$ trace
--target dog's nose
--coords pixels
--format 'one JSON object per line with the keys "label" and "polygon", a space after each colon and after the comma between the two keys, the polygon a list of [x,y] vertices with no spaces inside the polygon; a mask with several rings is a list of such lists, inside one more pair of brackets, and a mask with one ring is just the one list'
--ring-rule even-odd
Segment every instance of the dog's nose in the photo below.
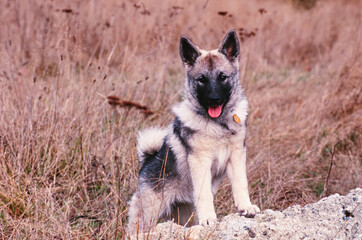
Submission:
{"label": "dog's nose", "polygon": [[209,99],[209,104],[212,105],[219,105],[220,103],[220,96],[216,94],[212,94],[211,96],[210,94],[208,101]]}

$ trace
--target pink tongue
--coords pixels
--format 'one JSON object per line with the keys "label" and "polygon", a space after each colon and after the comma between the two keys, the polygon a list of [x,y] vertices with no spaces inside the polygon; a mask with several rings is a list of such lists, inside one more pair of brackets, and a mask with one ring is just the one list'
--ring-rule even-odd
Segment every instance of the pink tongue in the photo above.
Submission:
{"label": "pink tongue", "polygon": [[221,104],[220,106],[214,107],[209,107],[208,112],[209,116],[213,118],[216,118],[220,116],[221,114],[222,108]]}

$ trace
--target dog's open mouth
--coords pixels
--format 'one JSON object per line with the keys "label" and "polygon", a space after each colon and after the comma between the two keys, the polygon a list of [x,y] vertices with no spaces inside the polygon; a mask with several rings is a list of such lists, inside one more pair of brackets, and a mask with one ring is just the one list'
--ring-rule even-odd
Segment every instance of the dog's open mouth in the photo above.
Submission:
{"label": "dog's open mouth", "polygon": [[222,109],[222,105],[221,105],[214,107],[210,107],[208,108],[208,112],[209,116],[213,118],[217,118],[221,115]]}

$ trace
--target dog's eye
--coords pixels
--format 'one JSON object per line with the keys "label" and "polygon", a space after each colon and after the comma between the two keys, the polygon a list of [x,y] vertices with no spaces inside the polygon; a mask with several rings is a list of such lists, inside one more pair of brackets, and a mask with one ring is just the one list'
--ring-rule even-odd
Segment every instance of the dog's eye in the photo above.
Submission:
{"label": "dog's eye", "polygon": [[198,79],[197,77],[197,81],[203,83],[207,82],[208,78],[207,80],[207,76],[206,78],[203,74],[202,77],[201,75]]}
{"label": "dog's eye", "polygon": [[219,77],[218,77],[220,81],[223,81],[227,79],[228,77],[228,76],[221,72],[219,75]]}

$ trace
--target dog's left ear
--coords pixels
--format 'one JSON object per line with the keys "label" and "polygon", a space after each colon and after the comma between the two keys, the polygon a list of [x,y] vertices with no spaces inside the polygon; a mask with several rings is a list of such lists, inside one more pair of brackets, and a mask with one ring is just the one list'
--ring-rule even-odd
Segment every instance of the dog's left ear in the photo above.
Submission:
{"label": "dog's left ear", "polygon": [[233,62],[239,55],[240,51],[239,47],[239,43],[235,30],[230,30],[232,31],[228,32],[221,44],[219,48],[219,52],[223,54],[227,57],[228,60]]}

